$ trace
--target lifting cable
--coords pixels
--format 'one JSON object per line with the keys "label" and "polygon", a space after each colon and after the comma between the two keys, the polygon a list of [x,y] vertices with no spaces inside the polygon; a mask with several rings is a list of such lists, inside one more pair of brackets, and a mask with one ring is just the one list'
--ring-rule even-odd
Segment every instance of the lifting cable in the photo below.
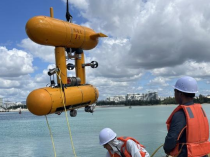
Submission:
{"label": "lifting cable", "polygon": [[153,153],[150,157],[153,157],[157,152],[163,145],[162,143]]}
{"label": "lifting cable", "polygon": [[46,120],[50,134],[53,147],[54,153],[54,157],[56,157],[56,152],[54,142],[52,133],[48,122],[47,116],[45,115]]}
{"label": "lifting cable", "polygon": [[[76,154],[73,142],[71,131],[69,122],[68,118],[65,104],[63,95],[65,96],[65,93],[63,89],[62,91],[62,84],[60,75],[61,71],[60,71],[59,75],[56,73],[60,81],[60,86],[61,92],[62,92],[63,90],[63,94],[62,93],[61,93],[62,97],[62,101],[64,106],[66,119],[68,127],[70,138],[71,143],[73,151],[75,157],[77,157]],[[56,152],[54,143],[53,136],[51,131],[50,126],[48,122],[47,116],[45,115],[46,120],[50,134],[53,147],[54,153],[54,157],[56,157]]]}
{"label": "lifting cable", "polygon": [[58,71],[60,71],[59,75],[56,71],[56,73],[60,81],[60,86],[61,92],[63,91],[63,93],[64,94],[61,93],[62,96],[62,100],[64,107],[66,119],[68,127],[70,139],[73,152],[75,157],[77,157],[76,154],[74,146],[72,137],[71,130],[68,118],[65,104],[63,94],[65,96],[65,92],[64,89],[62,90],[63,83],[62,85],[60,74],[61,74],[61,70]]}

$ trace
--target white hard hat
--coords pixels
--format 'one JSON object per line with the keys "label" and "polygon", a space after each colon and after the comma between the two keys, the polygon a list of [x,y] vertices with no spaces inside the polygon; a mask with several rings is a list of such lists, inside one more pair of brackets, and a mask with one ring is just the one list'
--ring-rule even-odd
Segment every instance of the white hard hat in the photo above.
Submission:
{"label": "white hard hat", "polygon": [[176,85],[175,83],[174,89],[176,89],[182,92],[187,93],[197,93],[198,91],[197,83],[195,79],[191,77],[187,76],[186,76],[184,77],[183,77],[177,80]]}
{"label": "white hard hat", "polygon": [[112,129],[108,128],[104,128],[103,131],[102,129],[99,135],[99,141],[100,145],[103,145],[109,142],[114,139],[117,135]]}

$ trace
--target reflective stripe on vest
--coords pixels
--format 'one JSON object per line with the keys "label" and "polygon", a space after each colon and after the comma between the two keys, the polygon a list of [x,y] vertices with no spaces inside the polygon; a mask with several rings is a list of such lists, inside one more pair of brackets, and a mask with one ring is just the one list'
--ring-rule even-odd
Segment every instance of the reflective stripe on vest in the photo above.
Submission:
{"label": "reflective stripe on vest", "polygon": [[[131,137],[127,137],[123,136],[125,137],[118,137],[117,139],[123,142],[123,146],[122,144],[120,151],[124,153],[125,157],[131,157],[131,156],[127,150],[126,145],[126,144],[128,140],[132,140],[137,144],[137,148],[140,149],[138,145],[140,145],[140,147],[146,148],[144,146],[140,144],[137,140]],[[116,153],[112,154],[110,150],[109,152],[110,156],[113,157],[119,157],[121,156]],[[140,150],[141,151],[139,151],[142,157],[145,157],[146,153],[147,152],[144,152]]]}
{"label": "reflective stripe on vest", "polygon": [[[195,104],[193,105],[187,106],[183,105],[179,105],[171,114],[166,122],[167,126],[168,131],[169,130],[172,118],[175,113],[181,109],[183,109],[184,112],[186,117],[186,143],[183,143],[187,145],[187,147],[188,157],[192,157],[208,155],[206,154],[210,153],[210,142],[208,141],[209,137],[209,125],[208,120],[205,113],[200,104]],[[176,147],[175,148],[171,153],[170,151],[170,155],[175,156],[176,156],[180,153],[179,152],[178,148],[181,143],[177,143]],[[183,130],[183,128],[179,135],[180,138],[180,136]]]}

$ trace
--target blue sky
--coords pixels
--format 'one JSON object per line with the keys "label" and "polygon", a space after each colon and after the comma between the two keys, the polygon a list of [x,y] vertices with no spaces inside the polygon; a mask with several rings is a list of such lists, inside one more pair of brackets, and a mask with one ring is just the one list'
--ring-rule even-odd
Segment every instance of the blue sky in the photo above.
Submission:
{"label": "blue sky", "polygon": [[[109,36],[100,40],[100,44],[95,48],[85,52],[86,62],[97,60],[100,66],[96,69],[86,68],[87,79],[87,83],[91,83],[99,89],[100,96],[99,100],[116,95],[124,95],[127,93],[145,93],[149,91],[155,91],[162,97],[173,96],[173,91],[172,87],[178,78],[188,75],[194,77],[198,81],[199,89],[199,94],[207,95],[210,94],[209,85],[210,67],[210,9],[209,11],[210,2],[206,0],[199,1],[193,0],[180,1],[176,0],[149,0],[147,1],[135,0],[128,1],[124,0],[115,1],[109,0],[69,0],[69,4],[70,12],[73,17],[73,22],[82,25],[92,28],[97,32],[101,32]],[[40,15],[49,16],[50,14],[49,8],[53,6],[54,12],[54,17],[65,21],[66,5],[65,0],[21,0],[17,1],[11,0],[0,0],[0,18],[1,22],[0,29],[0,97],[13,101],[24,101],[28,95],[32,90],[46,86],[49,82],[49,78],[47,74],[48,69],[54,67],[54,48],[49,46],[44,46],[36,44],[29,39],[25,31],[25,25],[30,18]],[[68,74],[74,76],[74,71]]]}

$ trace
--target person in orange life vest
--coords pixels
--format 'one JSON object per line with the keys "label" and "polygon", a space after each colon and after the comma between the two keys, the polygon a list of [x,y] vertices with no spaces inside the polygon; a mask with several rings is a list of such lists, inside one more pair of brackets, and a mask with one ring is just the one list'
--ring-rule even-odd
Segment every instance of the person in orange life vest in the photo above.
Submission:
{"label": "person in orange life vest", "polygon": [[130,137],[122,137],[116,138],[117,134],[111,129],[109,128],[106,128],[102,129],[99,135],[99,143],[104,146],[104,148],[108,150],[106,156],[107,157],[150,157],[148,152],[145,150],[144,146],[134,139]]}
{"label": "person in orange life vest", "polygon": [[182,157],[207,157],[210,152],[210,142],[208,141],[209,137],[209,125],[207,117],[205,113],[200,104],[194,104],[193,98],[197,92],[197,83],[195,79],[189,76],[185,76],[177,80],[177,81],[174,87],[175,97],[176,102],[179,104],[177,108],[171,114],[166,122],[168,131],[163,148],[166,154],[173,156]]}

